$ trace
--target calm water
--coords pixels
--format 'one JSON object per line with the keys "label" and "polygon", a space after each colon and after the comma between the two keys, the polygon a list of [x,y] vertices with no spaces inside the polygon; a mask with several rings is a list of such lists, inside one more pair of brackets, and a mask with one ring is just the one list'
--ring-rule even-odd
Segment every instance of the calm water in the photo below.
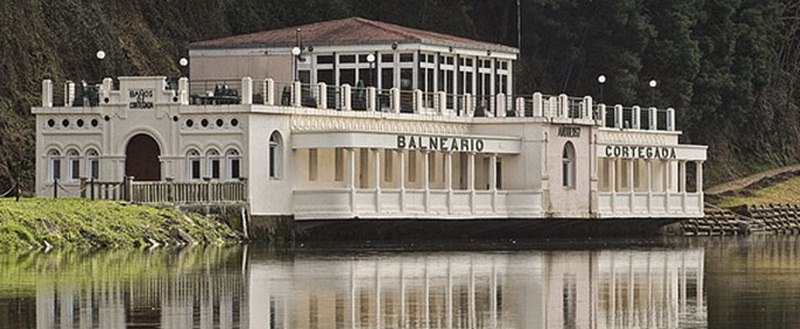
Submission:
{"label": "calm water", "polygon": [[0,328],[637,328],[800,328],[800,239],[793,237],[753,237],[745,239],[702,239],[642,241],[568,241],[540,244],[502,243],[407,246],[305,246],[290,250],[274,250],[253,246],[223,249],[197,248],[187,250],[113,251],[84,254],[51,252],[47,254],[0,255]]}

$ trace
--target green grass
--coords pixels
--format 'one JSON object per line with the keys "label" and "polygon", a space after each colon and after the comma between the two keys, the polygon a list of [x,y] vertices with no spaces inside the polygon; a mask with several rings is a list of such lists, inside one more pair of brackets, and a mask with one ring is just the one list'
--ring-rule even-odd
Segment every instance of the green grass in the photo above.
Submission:
{"label": "green grass", "polygon": [[211,218],[191,213],[184,213],[171,208],[160,208],[125,204],[113,201],[91,201],[84,199],[46,199],[32,198],[16,202],[12,199],[0,199],[0,251],[14,250],[38,249],[48,244],[56,247],[88,249],[97,248],[132,248],[149,246],[155,243],[173,245],[185,243],[179,236],[179,232],[184,232],[196,242],[202,244],[219,244],[234,243],[239,240],[239,235],[223,223]]}
{"label": "green grass", "polygon": [[800,204],[800,177],[796,177],[785,181],[762,189],[751,191],[749,195],[744,196],[740,195],[725,198],[720,202],[719,206],[728,207],[744,205],[791,204]]}

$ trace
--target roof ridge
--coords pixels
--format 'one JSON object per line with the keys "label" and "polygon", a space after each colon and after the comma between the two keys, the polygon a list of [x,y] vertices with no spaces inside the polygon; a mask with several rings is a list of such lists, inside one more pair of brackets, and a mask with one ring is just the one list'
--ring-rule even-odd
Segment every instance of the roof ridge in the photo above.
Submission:
{"label": "roof ridge", "polygon": [[404,36],[408,38],[417,39],[422,39],[408,32],[402,30],[399,25],[388,23],[375,21],[371,20],[361,17],[355,16],[353,19],[363,24],[367,24],[371,26],[385,31],[390,32],[396,33]]}

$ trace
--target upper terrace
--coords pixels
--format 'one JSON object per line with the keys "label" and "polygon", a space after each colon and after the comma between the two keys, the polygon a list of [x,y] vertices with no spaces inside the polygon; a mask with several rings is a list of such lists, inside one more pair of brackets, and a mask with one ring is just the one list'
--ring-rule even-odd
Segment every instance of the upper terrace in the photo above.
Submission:
{"label": "upper terrace", "polygon": [[420,116],[437,116],[443,119],[484,118],[483,120],[518,120],[528,118],[541,118],[554,123],[566,123],[592,125],[619,130],[675,132],[675,109],[643,108],[639,106],[608,105],[595,103],[591,96],[573,97],[565,95],[545,95],[539,92],[523,95],[505,95],[479,96],[468,94],[451,94],[443,92],[425,92],[421,90],[381,89],[374,87],[359,87],[347,85],[333,86],[325,83],[307,84],[299,82],[282,82],[269,79],[255,81],[248,77],[237,80],[192,81],[182,77],[175,83],[168,83],[166,77],[121,77],[117,80],[106,78],[98,85],[80,85],[70,81],[55,83],[50,80],[43,80],[42,108],[90,108],[100,106],[126,107],[130,109],[145,109],[169,105],[202,106],[211,111],[217,106],[232,105],[254,105],[281,106],[336,111],[359,111],[367,113],[398,113],[397,118]]}

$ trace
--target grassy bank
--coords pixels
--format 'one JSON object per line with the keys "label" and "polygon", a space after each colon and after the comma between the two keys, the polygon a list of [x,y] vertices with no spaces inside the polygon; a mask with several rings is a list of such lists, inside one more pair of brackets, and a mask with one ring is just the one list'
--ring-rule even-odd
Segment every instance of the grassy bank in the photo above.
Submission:
{"label": "grassy bank", "polygon": [[757,188],[743,189],[732,195],[723,197],[719,203],[719,206],[727,207],[743,205],[792,204],[800,204],[800,177],[796,177],[768,186]]}
{"label": "grassy bank", "polygon": [[18,203],[11,199],[0,199],[0,250],[19,250],[45,248],[49,245],[54,247],[87,249],[103,247],[108,248],[131,248],[155,245],[208,244],[218,244],[235,243],[240,240],[240,235],[230,229],[227,225],[216,220],[192,213],[183,213],[171,208],[159,208],[126,204],[113,201],[91,201],[83,199],[35,199],[21,199]]}

